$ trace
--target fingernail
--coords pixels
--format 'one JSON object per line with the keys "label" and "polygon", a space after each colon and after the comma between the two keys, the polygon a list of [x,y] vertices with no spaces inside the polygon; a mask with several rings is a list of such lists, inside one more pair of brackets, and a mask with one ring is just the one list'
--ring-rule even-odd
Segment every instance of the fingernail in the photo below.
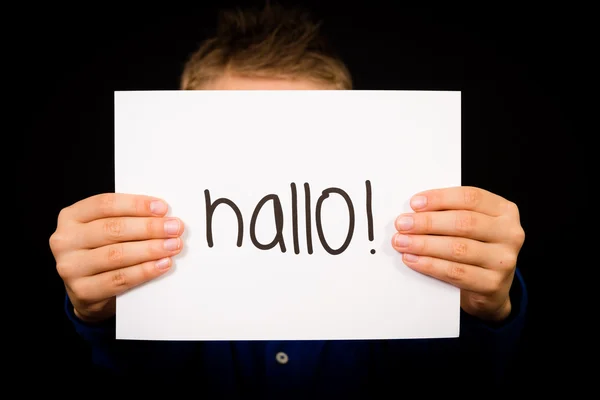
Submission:
{"label": "fingernail", "polygon": [[180,224],[179,220],[175,219],[170,219],[172,220],[167,220],[164,224],[164,230],[167,235],[175,235],[179,233],[180,228]]}
{"label": "fingernail", "polygon": [[418,256],[411,254],[404,253],[404,259],[409,262],[417,262],[419,258]]}
{"label": "fingernail", "polygon": [[400,230],[408,230],[412,229],[413,225],[413,218],[410,216],[402,216],[397,219],[397,229]]}
{"label": "fingernail", "polygon": [[415,209],[419,209],[424,208],[427,204],[427,198],[424,196],[416,196],[412,198],[410,203],[412,208]]}
{"label": "fingernail", "polygon": [[172,239],[168,239],[164,241],[164,249],[168,251],[174,251],[179,249],[180,245],[180,240],[179,238],[176,238]]}
{"label": "fingernail", "polygon": [[411,241],[410,237],[403,235],[396,235],[395,240],[395,245],[398,247],[407,247],[410,245]]}
{"label": "fingernail", "polygon": [[169,268],[171,264],[170,258],[163,258],[165,259],[158,260],[155,264],[157,268],[163,270]]}
{"label": "fingernail", "polygon": [[167,212],[167,206],[164,202],[157,200],[156,201],[152,201],[150,204],[150,209],[152,213],[158,215],[162,215]]}

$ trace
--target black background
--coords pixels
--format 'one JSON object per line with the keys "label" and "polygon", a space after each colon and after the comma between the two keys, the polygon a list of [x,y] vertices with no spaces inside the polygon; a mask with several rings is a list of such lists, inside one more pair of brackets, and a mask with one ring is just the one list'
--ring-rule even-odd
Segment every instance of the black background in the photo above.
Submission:
{"label": "black background", "polygon": [[[384,5],[374,6],[372,2],[325,6],[321,3],[307,4],[325,22],[324,28],[351,69],[357,90],[376,89],[462,90],[463,184],[482,187],[518,203],[527,238],[519,259],[530,294],[529,316],[519,359],[512,372],[516,382],[535,388],[555,378],[564,382],[575,379],[570,361],[574,352],[566,336],[579,328],[579,316],[566,306],[571,294],[573,270],[585,264],[585,253],[580,244],[572,248],[575,223],[587,200],[582,140],[590,133],[576,126],[575,90],[585,83],[581,75],[590,49],[583,44],[581,12],[552,9],[419,8]],[[24,229],[18,259],[19,277],[14,308],[28,323],[18,334],[27,340],[16,368],[34,375],[60,370],[62,375],[79,376],[85,371],[88,353],[63,313],[64,292],[48,243],[60,209],[90,195],[114,191],[113,146],[113,91],[118,90],[177,90],[184,60],[214,28],[217,8],[237,3],[226,1],[213,5],[179,8],[176,14],[161,10],[148,14],[119,10],[37,9],[36,15],[23,20],[9,38],[17,47],[13,62],[19,72],[12,77],[21,90],[14,100],[23,114],[20,125],[25,127],[17,153],[19,227]],[[166,147],[171,155],[165,167],[177,170],[177,149]],[[412,171],[398,171],[398,182]]]}

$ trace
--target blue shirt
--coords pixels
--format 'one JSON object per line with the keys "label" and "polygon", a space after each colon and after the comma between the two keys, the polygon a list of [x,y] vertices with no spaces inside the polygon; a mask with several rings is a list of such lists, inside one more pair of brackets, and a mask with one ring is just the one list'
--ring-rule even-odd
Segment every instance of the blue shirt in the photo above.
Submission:
{"label": "blue shirt", "polygon": [[448,339],[302,341],[215,341],[205,342],[115,340],[115,318],[98,325],[87,324],[76,317],[67,296],[65,303],[65,309],[76,330],[91,346],[93,363],[107,376],[139,377],[146,380],[152,376],[172,384],[191,383],[221,398],[244,398],[257,396],[261,398],[312,398],[330,395],[358,398],[369,398],[375,394],[414,388],[427,391],[445,385],[465,384],[490,388],[504,383],[506,371],[516,351],[524,324],[527,304],[527,294],[522,275],[517,271],[511,291],[512,312],[508,319],[498,325],[487,324],[461,311],[460,337]]}

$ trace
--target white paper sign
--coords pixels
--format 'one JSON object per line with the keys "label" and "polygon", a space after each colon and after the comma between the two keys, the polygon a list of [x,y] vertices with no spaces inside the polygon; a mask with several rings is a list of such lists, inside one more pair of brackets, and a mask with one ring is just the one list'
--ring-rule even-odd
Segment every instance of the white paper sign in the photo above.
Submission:
{"label": "white paper sign", "polygon": [[390,246],[397,215],[411,211],[408,200],[418,191],[461,185],[461,92],[397,91],[148,91],[115,93],[115,176],[117,192],[150,195],[165,199],[171,205],[169,214],[185,221],[184,251],[174,258],[175,267],[161,278],[129,291],[117,298],[117,338],[152,340],[268,340],[420,338],[455,337],[459,334],[459,289],[405,267],[399,253]]}

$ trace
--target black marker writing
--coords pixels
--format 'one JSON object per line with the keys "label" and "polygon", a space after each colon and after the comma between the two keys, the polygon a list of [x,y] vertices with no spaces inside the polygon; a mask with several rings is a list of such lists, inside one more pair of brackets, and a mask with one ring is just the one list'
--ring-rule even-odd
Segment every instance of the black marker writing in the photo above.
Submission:
{"label": "black marker writing", "polygon": [[[333,255],[341,254],[349,245],[353,235],[355,222],[354,208],[351,200],[347,193],[341,189],[337,188],[329,188],[323,191],[317,202],[316,209],[316,213],[315,217],[318,235],[322,245],[327,252]],[[332,249],[328,244],[324,236],[321,220],[321,210],[323,201],[328,198],[330,193],[336,193],[342,196],[346,202],[349,213],[349,226],[346,238],[342,246],[337,249]]]}
{"label": "black marker writing", "polygon": [[296,187],[295,183],[291,183],[292,207],[292,222],[293,238],[293,242],[294,250],[295,254],[299,254],[300,250],[299,248],[298,229],[298,217],[297,200],[297,196]]}
{"label": "black marker writing", "polygon": [[307,248],[308,254],[313,254],[312,239],[311,215],[311,204],[310,187],[308,183],[304,183],[305,197],[305,201],[306,223],[306,232]]}
{"label": "black marker writing", "polygon": [[208,189],[204,191],[205,196],[206,214],[206,233],[208,245],[209,247],[213,247],[212,222],[213,215],[215,210],[217,206],[221,204],[225,204],[231,207],[231,209],[235,212],[238,222],[237,246],[240,247],[242,246],[243,236],[243,220],[241,212],[234,202],[228,199],[224,198],[218,198],[215,202],[211,204],[210,193]]}
{"label": "black marker writing", "polygon": [[[367,215],[368,233],[368,238],[370,242],[374,240],[373,224],[372,201],[372,194],[371,183],[368,179],[366,182],[365,180],[366,192],[366,211]],[[375,249],[371,249],[371,254],[375,254]]]}
{"label": "black marker writing", "polygon": [[[286,252],[286,248],[283,236],[283,211],[278,195],[271,194],[263,197],[257,205],[254,211],[251,219],[250,230],[251,240],[256,247],[262,250],[268,250],[274,247],[279,243],[282,252]],[[273,201],[273,205],[276,230],[276,234],[271,243],[265,245],[258,242],[256,237],[255,228],[258,215],[265,203],[270,200]]]}
{"label": "black marker writing", "polygon": [[[324,190],[316,203],[314,211],[314,218],[319,240],[325,251],[332,255],[338,255],[344,252],[349,246],[353,238],[355,227],[355,209],[350,195],[340,188],[331,187]],[[270,250],[278,245],[282,253],[287,252],[283,233],[284,223],[284,211],[279,197],[275,194],[268,194],[259,201],[252,213],[249,230],[251,241],[256,248],[263,250]],[[346,203],[349,217],[347,234],[343,244],[337,249],[332,248],[326,239],[322,224],[322,212],[323,204],[333,193],[342,197]],[[243,216],[239,208],[232,200],[225,198],[219,198],[213,202],[209,190],[204,190],[206,215],[206,239],[209,247],[214,247],[213,238],[213,218],[216,208],[222,204],[226,204],[235,213],[237,220],[237,246],[241,247],[243,242],[244,228]],[[261,243],[258,239],[256,233],[256,225],[260,214],[262,218],[270,218],[265,214],[260,213],[268,201],[272,202],[275,231],[273,239],[268,243]],[[290,183],[291,195],[291,217],[294,254],[300,254],[299,221],[300,215],[298,207],[298,191],[295,183]],[[309,183],[304,183],[304,212],[306,235],[306,247],[308,254],[313,254],[312,231],[312,218],[311,189]],[[365,181],[366,201],[367,232],[369,241],[374,241],[374,234],[372,202],[372,192],[371,181]],[[371,249],[371,254],[375,254],[375,250]]]}

